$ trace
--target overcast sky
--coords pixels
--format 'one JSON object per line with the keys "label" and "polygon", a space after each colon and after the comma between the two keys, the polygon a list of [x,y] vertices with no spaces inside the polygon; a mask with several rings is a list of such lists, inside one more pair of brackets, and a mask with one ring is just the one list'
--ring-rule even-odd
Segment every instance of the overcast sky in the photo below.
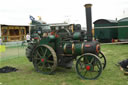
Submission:
{"label": "overcast sky", "polygon": [[92,9],[92,21],[94,22],[95,20],[103,18],[108,19],[114,19],[118,18],[119,19],[125,16],[128,16],[128,0],[1,0],[0,9],[0,24],[11,24],[15,25],[19,24],[25,24],[23,25],[29,24],[30,20],[29,19],[29,15],[31,15],[37,18],[37,16],[41,16],[43,21],[47,22],[48,23],[57,23],[67,21],[70,23],[79,23],[84,27],[86,27],[85,15],[85,11],[84,4],[91,3],[93,4]]}

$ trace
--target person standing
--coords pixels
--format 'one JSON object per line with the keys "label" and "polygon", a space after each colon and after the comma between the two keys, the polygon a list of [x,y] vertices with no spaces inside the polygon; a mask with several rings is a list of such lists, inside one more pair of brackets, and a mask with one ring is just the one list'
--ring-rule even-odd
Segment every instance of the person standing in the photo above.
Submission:
{"label": "person standing", "polygon": [[30,36],[27,32],[26,38],[27,42],[30,42]]}
{"label": "person standing", "polygon": [[0,36],[0,45],[2,45],[2,40]]}

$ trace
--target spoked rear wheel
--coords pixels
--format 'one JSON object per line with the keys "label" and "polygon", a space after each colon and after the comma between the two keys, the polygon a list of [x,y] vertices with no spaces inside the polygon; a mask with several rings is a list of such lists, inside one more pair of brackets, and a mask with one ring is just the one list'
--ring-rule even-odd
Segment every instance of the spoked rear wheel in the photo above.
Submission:
{"label": "spoked rear wheel", "polygon": [[88,79],[91,80],[95,79],[99,77],[102,71],[102,65],[98,57],[98,56],[95,55],[90,53],[88,53],[81,55],[81,57],[77,60],[76,65],[76,70],[77,74],[81,77],[80,78],[84,79]]}
{"label": "spoked rear wheel", "polygon": [[57,57],[55,52],[54,49],[47,45],[41,45],[39,46],[35,49],[33,53],[34,53],[33,56],[34,54],[33,59],[33,61],[32,59],[34,66],[34,67],[36,70],[36,71],[46,74],[50,74],[56,69],[57,65]]}
{"label": "spoked rear wheel", "polygon": [[103,69],[105,69],[106,65],[106,58],[102,52],[101,53],[100,51],[98,56],[102,64]]}

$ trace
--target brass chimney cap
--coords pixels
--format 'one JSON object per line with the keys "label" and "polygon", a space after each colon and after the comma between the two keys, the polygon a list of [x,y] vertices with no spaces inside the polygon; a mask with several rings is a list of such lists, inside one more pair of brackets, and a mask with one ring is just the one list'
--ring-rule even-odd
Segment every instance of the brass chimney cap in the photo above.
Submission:
{"label": "brass chimney cap", "polygon": [[91,4],[85,4],[84,7],[89,8],[93,5]]}

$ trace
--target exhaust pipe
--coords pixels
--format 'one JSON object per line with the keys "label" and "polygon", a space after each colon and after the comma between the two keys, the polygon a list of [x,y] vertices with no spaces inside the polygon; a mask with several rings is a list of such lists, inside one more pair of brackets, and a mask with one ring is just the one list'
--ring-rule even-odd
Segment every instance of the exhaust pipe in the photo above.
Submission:
{"label": "exhaust pipe", "polygon": [[86,4],[84,5],[86,13],[86,18],[87,30],[87,41],[92,41],[92,21],[91,8],[92,4]]}

